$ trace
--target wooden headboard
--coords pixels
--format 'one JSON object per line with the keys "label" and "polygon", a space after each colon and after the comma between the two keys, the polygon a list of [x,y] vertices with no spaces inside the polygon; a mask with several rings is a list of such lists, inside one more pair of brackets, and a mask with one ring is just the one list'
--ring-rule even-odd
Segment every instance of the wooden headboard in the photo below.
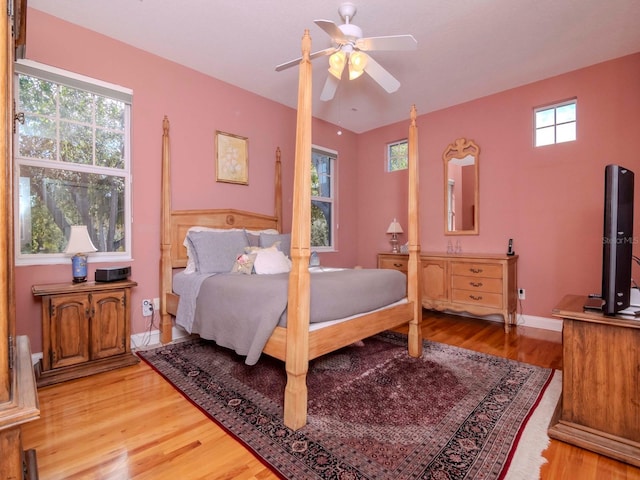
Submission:
{"label": "wooden headboard", "polygon": [[212,209],[208,210],[195,210],[173,211],[170,216],[170,245],[171,268],[187,267],[187,250],[182,244],[190,227],[197,226],[225,229],[242,228],[249,230],[256,230],[275,229],[279,231],[279,221],[277,217],[233,209]]}

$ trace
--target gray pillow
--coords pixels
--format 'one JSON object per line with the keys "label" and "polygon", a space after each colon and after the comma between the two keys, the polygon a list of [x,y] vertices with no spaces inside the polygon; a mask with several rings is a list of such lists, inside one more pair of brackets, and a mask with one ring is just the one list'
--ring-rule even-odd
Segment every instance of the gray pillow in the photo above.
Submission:
{"label": "gray pillow", "polygon": [[274,234],[260,233],[260,242],[259,246],[262,248],[267,248],[271,246],[276,242],[280,242],[278,247],[280,251],[284,253],[288,257],[290,257],[291,233],[281,234]]}
{"label": "gray pillow", "polygon": [[250,247],[259,247],[260,245],[260,237],[261,233],[259,232],[255,232],[247,231],[245,230],[247,236],[248,242]]}
{"label": "gray pillow", "polygon": [[190,232],[187,237],[188,240],[191,244],[195,259],[196,271],[200,273],[219,273],[231,271],[238,256],[244,253],[244,248],[249,246],[245,231],[202,231],[200,232]]}

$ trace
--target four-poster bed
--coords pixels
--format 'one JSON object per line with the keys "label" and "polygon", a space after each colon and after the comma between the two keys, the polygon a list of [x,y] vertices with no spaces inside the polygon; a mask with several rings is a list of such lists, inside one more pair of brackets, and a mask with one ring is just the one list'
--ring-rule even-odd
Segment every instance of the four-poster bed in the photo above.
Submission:
{"label": "four-poster bed", "polygon": [[[292,224],[290,246],[291,267],[288,276],[287,311],[286,327],[277,325],[266,342],[262,352],[284,361],[287,375],[284,404],[284,422],[289,428],[298,429],[305,425],[307,412],[307,397],[306,376],[310,360],[386,330],[409,323],[408,354],[418,358],[422,352],[420,284],[420,252],[418,220],[418,168],[416,110],[412,106],[409,133],[409,200],[408,210],[409,262],[405,300],[337,322],[310,329],[310,298],[311,282],[309,268],[310,247],[311,167],[311,65],[309,56],[311,47],[309,32],[305,31],[302,41],[302,53],[299,81]],[[276,153],[276,180],[275,215],[271,216],[230,209],[172,211],[171,204],[169,138],[169,120],[165,117],[163,124],[161,255],[160,290],[161,294],[161,341],[166,344],[172,340],[172,317],[178,313],[179,297],[174,291],[173,278],[175,270],[187,267],[187,249],[182,245],[189,228],[196,226],[221,229],[274,230],[282,232],[282,201],[280,173],[281,166],[280,149]]]}

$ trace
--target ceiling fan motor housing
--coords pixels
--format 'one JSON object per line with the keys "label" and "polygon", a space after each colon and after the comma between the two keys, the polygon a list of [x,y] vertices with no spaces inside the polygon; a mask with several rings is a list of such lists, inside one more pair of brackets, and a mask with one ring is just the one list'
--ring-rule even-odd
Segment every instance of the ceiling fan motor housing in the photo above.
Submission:
{"label": "ceiling fan motor housing", "polygon": [[347,23],[348,24],[339,25],[338,27],[344,35],[348,39],[352,42],[362,38],[363,33],[361,28],[356,25]]}

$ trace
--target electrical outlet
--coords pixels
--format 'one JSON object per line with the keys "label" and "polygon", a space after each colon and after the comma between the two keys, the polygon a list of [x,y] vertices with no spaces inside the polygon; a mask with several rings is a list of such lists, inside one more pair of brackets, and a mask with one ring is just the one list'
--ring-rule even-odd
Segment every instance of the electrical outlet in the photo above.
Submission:
{"label": "electrical outlet", "polygon": [[160,298],[157,298],[157,297],[153,299],[153,309],[157,311],[158,310],[160,309]]}
{"label": "electrical outlet", "polygon": [[142,302],[142,313],[144,317],[153,315],[153,305],[152,300],[148,299],[144,299]]}
{"label": "electrical outlet", "polygon": [[523,288],[519,288],[518,291],[518,296],[519,300],[525,300],[526,296],[525,293],[525,289]]}

